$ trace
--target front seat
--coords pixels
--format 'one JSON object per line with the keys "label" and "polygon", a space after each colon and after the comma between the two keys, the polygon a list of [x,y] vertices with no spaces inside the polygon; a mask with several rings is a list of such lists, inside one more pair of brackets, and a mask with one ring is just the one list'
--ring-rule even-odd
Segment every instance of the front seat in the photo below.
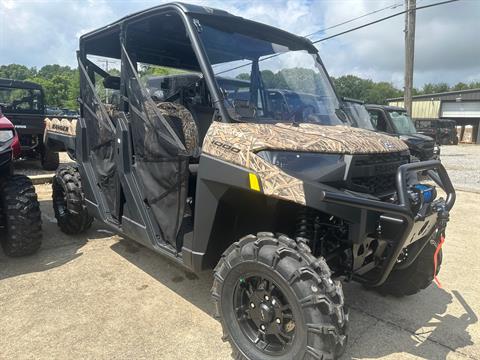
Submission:
{"label": "front seat", "polygon": [[185,147],[187,153],[193,160],[198,158],[200,154],[200,143],[197,125],[191,113],[187,108],[180,104],[169,102],[159,102],[155,104],[163,117],[173,120],[169,123],[180,126],[175,130],[181,130],[182,135],[181,139]]}

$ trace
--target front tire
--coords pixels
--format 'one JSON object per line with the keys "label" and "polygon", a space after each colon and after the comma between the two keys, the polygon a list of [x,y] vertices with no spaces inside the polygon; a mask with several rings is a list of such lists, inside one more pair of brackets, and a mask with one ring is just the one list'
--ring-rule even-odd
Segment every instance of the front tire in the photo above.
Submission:
{"label": "front tire", "polygon": [[276,238],[272,233],[260,233],[256,236],[250,235],[243,238],[226,250],[214,271],[214,281],[212,293],[216,314],[222,325],[225,340],[229,341],[232,347],[232,356],[238,360],[333,359],[342,354],[346,345],[348,316],[345,312],[343,292],[340,282],[331,280],[331,273],[325,261],[314,257],[306,245],[283,236]]}
{"label": "front tire", "polygon": [[443,136],[445,137],[442,137],[440,141],[441,145],[450,145],[450,140],[448,136]]}
{"label": "front tire", "polygon": [[84,194],[81,182],[80,174],[76,166],[68,166],[58,169],[53,179],[52,190],[53,205],[55,216],[58,225],[62,232],[70,235],[83,233],[92,226],[93,218],[88,213],[85,204]]}
{"label": "front tire", "polygon": [[53,152],[48,149],[44,149],[41,155],[41,164],[43,169],[48,171],[52,171],[57,170],[60,161],[59,158],[59,153],[57,152]]}
{"label": "front tire", "polygon": [[2,242],[2,246],[6,255],[16,257],[30,255],[38,251],[41,245],[42,236],[41,215],[39,204],[34,186],[29,178],[23,175],[14,175],[6,179],[2,187],[0,197],[6,235]]}

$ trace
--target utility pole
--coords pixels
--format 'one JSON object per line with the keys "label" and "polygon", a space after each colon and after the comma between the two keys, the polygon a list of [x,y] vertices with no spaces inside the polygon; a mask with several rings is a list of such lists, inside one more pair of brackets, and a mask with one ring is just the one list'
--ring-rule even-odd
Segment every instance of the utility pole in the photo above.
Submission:
{"label": "utility pole", "polygon": [[405,61],[404,84],[404,105],[409,116],[412,116],[412,100],[413,78],[414,64],[415,32],[416,10],[416,0],[405,0],[405,6],[407,11],[405,14]]}

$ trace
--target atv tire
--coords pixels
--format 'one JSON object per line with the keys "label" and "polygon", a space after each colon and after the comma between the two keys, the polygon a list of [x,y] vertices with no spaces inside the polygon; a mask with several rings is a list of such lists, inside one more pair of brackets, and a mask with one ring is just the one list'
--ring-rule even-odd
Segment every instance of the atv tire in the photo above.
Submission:
{"label": "atv tire", "polygon": [[79,172],[77,166],[67,166],[58,169],[53,179],[52,192],[54,214],[61,231],[69,235],[80,234],[90,228],[94,218],[89,215],[85,205],[85,201]]}
{"label": "atv tire", "polygon": [[6,232],[2,242],[2,246],[6,255],[16,257],[30,255],[38,251],[41,245],[42,237],[42,224],[40,208],[35,189],[30,179],[23,175],[13,175],[5,180],[2,186],[0,196],[3,222]]}
{"label": "atv tire", "polygon": [[[374,289],[378,292],[384,295],[390,295],[398,297],[413,295],[426,288],[434,281],[434,257],[437,245],[434,241],[430,240],[414,262],[404,269],[393,270],[383,285]],[[439,273],[442,261],[442,250],[441,248],[437,255],[437,263],[436,276]]]}
{"label": "atv tire", "polygon": [[53,152],[45,148],[41,155],[41,165],[44,170],[51,171],[57,170],[57,169],[59,165],[59,153],[57,152]]}
{"label": "atv tire", "polygon": [[333,359],[342,354],[346,346],[348,316],[344,309],[344,300],[341,282],[331,281],[331,272],[323,258],[315,258],[305,244],[296,242],[283,235],[277,238],[271,233],[258,233],[257,236],[250,235],[231,245],[224,253],[214,271],[214,281],[212,289],[212,296],[215,307],[215,315],[221,322],[224,334],[223,339],[231,343],[233,359],[242,360]]}
{"label": "atv tire", "polygon": [[451,144],[449,137],[447,136],[445,136],[440,139],[440,144],[443,145],[450,145],[450,142]]}

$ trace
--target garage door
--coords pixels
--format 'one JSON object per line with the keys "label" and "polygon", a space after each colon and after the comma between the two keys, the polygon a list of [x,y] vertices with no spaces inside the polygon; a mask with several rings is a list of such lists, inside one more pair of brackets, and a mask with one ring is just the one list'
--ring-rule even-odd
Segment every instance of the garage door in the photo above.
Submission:
{"label": "garage door", "polygon": [[441,118],[480,118],[480,101],[466,101],[464,102],[443,102],[441,108]]}

